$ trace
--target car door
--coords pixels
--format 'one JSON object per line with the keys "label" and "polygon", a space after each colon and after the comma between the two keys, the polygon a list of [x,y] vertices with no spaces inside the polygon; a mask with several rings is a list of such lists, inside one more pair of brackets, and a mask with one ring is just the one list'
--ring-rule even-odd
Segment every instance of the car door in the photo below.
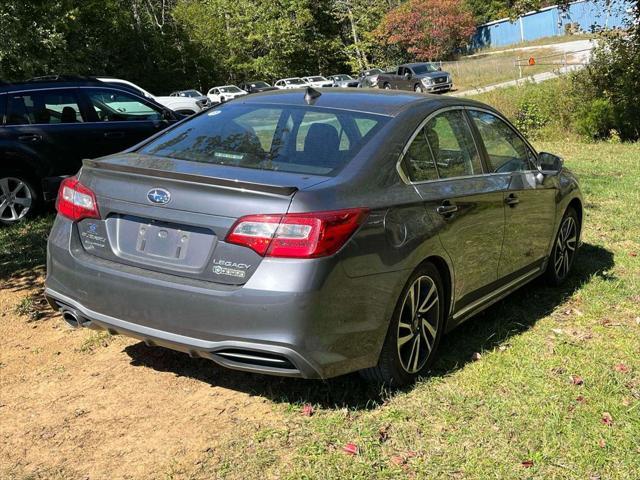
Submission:
{"label": "car door", "polygon": [[548,252],[554,233],[556,210],[557,178],[552,176],[541,176],[535,166],[536,157],[533,150],[518,132],[508,122],[492,112],[469,108],[468,113],[481,138],[482,148],[486,151],[488,169],[496,176],[502,176],[509,180],[504,194],[505,210],[505,237],[498,274],[502,278],[526,274],[540,267]]}
{"label": "car door", "polygon": [[138,143],[169,125],[170,121],[165,119],[163,110],[159,107],[134,94],[117,89],[88,87],[79,89],[88,107],[88,114],[92,123],[94,144],[90,153],[87,157],[93,158],[120,152]]}
{"label": "car door", "polygon": [[16,91],[7,94],[7,109],[5,125],[0,134],[1,139],[12,143],[14,156],[38,160],[37,172],[32,172],[39,177],[74,174],[80,167],[81,162],[92,142],[90,135],[91,127],[87,123],[79,102],[77,88],[51,88],[51,89]]}
{"label": "car door", "polygon": [[496,282],[504,231],[504,217],[503,192],[506,187],[506,179],[485,174],[480,152],[477,147],[464,109],[460,107],[449,107],[429,116],[416,133],[403,158],[404,167],[410,180],[422,198],[427,212],[436,226],[443,247],[449,256],[454,269],[454,311],[460,312],[487,293],[487,288]]}

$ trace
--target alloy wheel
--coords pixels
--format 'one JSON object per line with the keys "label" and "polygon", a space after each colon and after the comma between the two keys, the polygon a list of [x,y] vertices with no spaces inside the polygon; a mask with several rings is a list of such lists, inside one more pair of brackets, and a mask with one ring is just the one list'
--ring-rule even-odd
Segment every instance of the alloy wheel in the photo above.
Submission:
{"label": "alloy wheel", "polygon": [[569,272],[576,251],[577,243],[577,227],[575,219],[571,216],[567,216],[564,220],[561,226],[558,234],[554,251],[554,269],[557,277],[561,279],[565,277]]}
{"label": "alloy wheel", "polygon": [[423,91],[422,87],[420,85],[416,85],[414,89],[415,92],[418,93],[422,93]]}
{"label": "alloy wheel", "polygon": [[13,177],[2,177],[0,180],[0,221],[7,223],[17,222],[26,216],[32,207],[33,201],[32,193],[29,185],[19,178]]}
{"label": "alloy wheel", "polygon": [[402,368],[408,373],[413,374],[418,372],[424,367],[435,344],[439,326],[439,300],[438,289],[435,282],[431,277],[424,275],[416,279],[406,293],[401,309],[397,332],[397,350]]}

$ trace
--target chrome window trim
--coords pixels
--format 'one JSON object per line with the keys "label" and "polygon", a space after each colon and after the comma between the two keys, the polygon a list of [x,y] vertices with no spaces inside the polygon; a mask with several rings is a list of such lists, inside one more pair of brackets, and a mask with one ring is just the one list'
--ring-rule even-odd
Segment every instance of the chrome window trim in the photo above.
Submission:
{"label": "chrome window trim", "polygon": [[[470,133],[473,139],[483,172],[479,174],[444,178],[439,178],[434,180],[412,181],[404,171],[401,166],[406,154],[412,143],[428,122],[436,116],[448,111],[465,110],[465,105],[452,106],[444,107],[435,111],[430,114],[420,123],[404,146],[402,151],[396,164],[396,170],[404,183],[408,185],[419,185],[429,183],[462,179],[469,178],[475,178],[492,174],[484,172],[484,165],[481,153],[478,147],[477,141],[469,124],[468,126],[468,119],[465,117]],[[426,140],[433,158],[433,154],[430,143]],[[439,170],[434,160],[434,165],[439,177]]]}

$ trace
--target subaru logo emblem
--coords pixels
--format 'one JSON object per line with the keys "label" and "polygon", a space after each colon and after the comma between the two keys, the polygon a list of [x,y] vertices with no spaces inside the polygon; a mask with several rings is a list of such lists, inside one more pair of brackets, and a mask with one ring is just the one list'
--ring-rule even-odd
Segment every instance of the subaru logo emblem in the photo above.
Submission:
{"label": "subaru logo emblem", "polygon": [[163,205],[169,203],[171,196],[170,192],[162,188],[153,188],[147,193],[147,197],[150,202],[154,204]]}

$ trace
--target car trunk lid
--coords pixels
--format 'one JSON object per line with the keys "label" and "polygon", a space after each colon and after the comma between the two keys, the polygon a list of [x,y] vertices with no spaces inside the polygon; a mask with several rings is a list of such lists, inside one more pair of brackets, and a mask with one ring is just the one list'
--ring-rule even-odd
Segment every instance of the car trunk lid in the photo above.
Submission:
{"label": "car trunk lid", "polygon": [[159,272],[221,283],[240,285],[247,282],[263,258],[247,247],[229,244],[224,241],[229,230],[239,217],[254,214],[283,214],[287,212],[295,192],[326,180],[325,177],[215,165],[131,153],[85,161],[80,178],[81,183],[95,192],[101,216],[100,220],[88,219],[77,223],[82,245],[88,253],[116,262]]}

